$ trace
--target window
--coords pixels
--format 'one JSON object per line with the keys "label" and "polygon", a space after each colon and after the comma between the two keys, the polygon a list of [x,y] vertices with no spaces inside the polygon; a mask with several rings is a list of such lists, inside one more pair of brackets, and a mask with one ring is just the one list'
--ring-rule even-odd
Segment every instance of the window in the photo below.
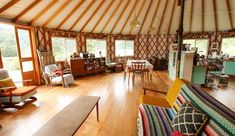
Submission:
{"label": "window", "polygon": [[52,44],[53,54],[54,56],[56,61],[64,61],[66,59],[70,58],[71,55],[75,52],[77,52],[76,45],[76,39],[74,38],[66,38],[56,37],[52,37]]}
{"label": "window", "polygon": [[221,50],[223,53],[224,54],[228,54],[230,56],[235,56],[235,38],[223,38],[222,41],[222,46]]}
{"label": "window", "polygon": [[208,48],[208,39],[186,39],[188,40],[183,40],[183,43],[186,44],[190,44],[190,48],[195,47],[199,48],[198,49],[198,53],[199,55],[203,55],[207,56]]}
{"label": "window", "polygon": [[86,42],[86,48],[89,53],[91,53],[95,54],[96,57],[106,56],[106,40],[94,39],[87,39]]}
{"label": "window", "polygon": [[115,55],[118,56],[134,56],[134,40],[115,40]]}

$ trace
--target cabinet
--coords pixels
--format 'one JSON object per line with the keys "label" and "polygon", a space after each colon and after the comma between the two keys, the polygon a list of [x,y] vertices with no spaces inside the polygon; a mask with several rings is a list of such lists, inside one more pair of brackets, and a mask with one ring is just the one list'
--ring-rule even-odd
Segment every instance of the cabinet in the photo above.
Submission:
{"label": "cabinet", "polygon": [[234,76],[235,74],[235,61],[231,60],[224,60],[223,63],[223,67],[224,67],[222,71],[223,74],[232,75]]}
{"label": "cabinet", "polygon": [[99,58],[87,58],[85,59],[81,58],[75,59],[70,59],[69,63],[70,65],[72,74],[74,77],[81,76],[103,72],[105,71],[105,58],[103,57]]}

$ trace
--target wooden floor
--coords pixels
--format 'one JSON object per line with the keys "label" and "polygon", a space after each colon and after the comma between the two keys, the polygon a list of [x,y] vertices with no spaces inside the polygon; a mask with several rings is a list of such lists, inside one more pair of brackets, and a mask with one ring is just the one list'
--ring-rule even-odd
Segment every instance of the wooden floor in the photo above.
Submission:
{"label": "wooden floor", "polygon": [[[123,73],[114,73],[110,74],[101,74],[93,76],[82,77],[77,79],[74,86],[69,88],[63,88],[59,86],[55,87],[48,87],[42,86],[38,88],[38,93],[36,96],[39,100],[28,105],[14,113],[4,112],[0,112],[0,124],[4,127],[0,132],[0,136],[30,136],[42,126],[57,113],[79,96],[84,95],[100,96],[100,121],[96,122],[96,113],[95,109],[75,135],[80,136],[128,136],[136,136],[136,127],[137,111],[139,104],[139,97],[143,92],[140,79],[138,76],[134,85],[135,86],[129,85],[123,81]],[[235,111],[234,103],[235,105],[234,95],[235,97],[235,80],[228,89],[211,91],[207,89],[207,91],[223,103],[226,104]],[[167,90],[169,86],[172,82],[168,79],[168,74],[165,72],[154,72],[153,79],[157,87],[163,90]]]}

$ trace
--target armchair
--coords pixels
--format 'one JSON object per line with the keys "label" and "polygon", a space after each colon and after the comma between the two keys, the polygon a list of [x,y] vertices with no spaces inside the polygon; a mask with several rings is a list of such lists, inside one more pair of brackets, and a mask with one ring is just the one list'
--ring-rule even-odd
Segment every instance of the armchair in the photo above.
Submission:
{"label": "armchair", "polygon": [[[34,86],[30,86],[16,87],[15,84],[9,76],[8,71],[4,69],[0,69],[0,99],[1,103],[9,106],[10,107],[17,107],[14,105],[21,102],[25,102],[26,98],[27,99],[37,100],[35,96],[34,98],[33,95],[37,93],[36,88],[38,87]],[[22,82],[25,82],[28,86],[27,82],[29,82],[29,80],[25,81]],[[1,106],[2,108],[2,105]]]}
{"label": "armchair", "polygon": [[73,84],[74,82],[74,78],[70,72],[70,71],[67,70],[65,71],[60,70],[56,64],[50,64],[45,66],[45,71],[44,71],[49,80],[50,85],[52,86],[54,84],[62,84],[63,87],[67,87],[70,85],[68,84]]}

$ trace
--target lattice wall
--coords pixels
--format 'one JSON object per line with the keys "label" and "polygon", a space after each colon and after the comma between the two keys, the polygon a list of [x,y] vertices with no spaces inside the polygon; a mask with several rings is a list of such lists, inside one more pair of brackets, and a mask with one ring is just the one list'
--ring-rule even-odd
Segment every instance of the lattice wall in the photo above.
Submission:
{"label": "lattice wall", "polygon": [[[130,35],[124,35],[102,34],[85,33],[77,32],[73,32],[54,30],[40,27],[36,27],[37,44],[38,48],[42,48],[44,50],[51,50],[51,36],[68,37],[72,37],[76,38],[77,42],[77,45],[78,53],[86,51],[86,40],[87,38],[98,39],[105,39],[107,43],[107,57],[111,59],[113,61],[118,60],[116,61],[120,61],[124,59],[128,59],[125,57],[115,57],[115,39],[131,39],[135,41],[134,57],[129,57],[127,58],[134,59],[132,58],[141,59],[145,59],[150,58],[154,56],[156,56],[160,58],[163,57],[168,58],[169,50],[169,45],[175,41],[176,41],[176,35],[137,35],[136,36]],[[208,32],[206,33],[188,33],[184,34],[184,38],[189,39],[200,39],[205,38],[209,39],[209,54],[211,51],[211,45],[214,41],[219,43],[218,51],[217,52],[219,53],[221,48],[222,38],[225,37],[230,37],[235,36],[235,32]]]}

